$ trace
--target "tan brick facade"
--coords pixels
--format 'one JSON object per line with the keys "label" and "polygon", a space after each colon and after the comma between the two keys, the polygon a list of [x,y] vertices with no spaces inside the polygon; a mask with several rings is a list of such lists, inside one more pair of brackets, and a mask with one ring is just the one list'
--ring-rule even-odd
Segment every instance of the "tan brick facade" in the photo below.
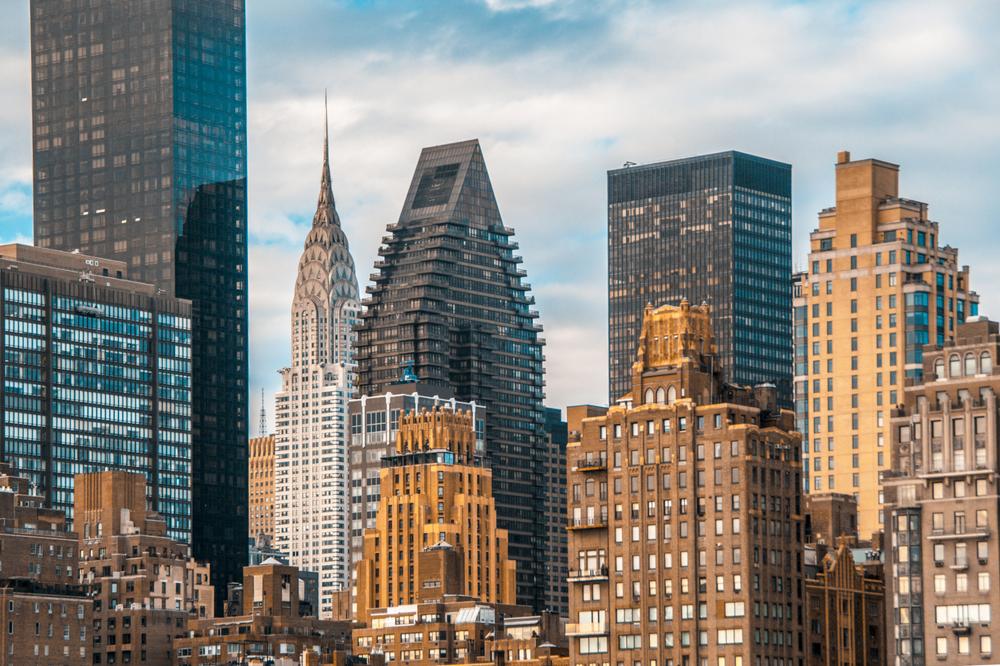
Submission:
{"label": "tan brick facade", "polygon": [[835,206],[819,212],[819,227],[810,234],[809,270],[803,277],[795,303],[796,347],[795,391],[802,435],[807,445],[805,476],[811,492],[853,493],[859,501],[859,538],[866,540],[883,527],[881,475],[889,468],[889,411],[902,402],[905,382],[920,375],[922,345],[950,339],[956,326],[975,311],[979,297],[970,289],[968,269],[958,264],[958,250],[942,243],[938,223],[929,219],[928,204],[899,197],[899,166],[875,159],[853,160],[843,151],[837,158]]}
{"label": "tan brick facade", "polygon": [[249,538],[256,539],[262,534],[274,539],[275,465],[275,441],[273,434],[250,439],[248,464],[249,524],[248,530]]}

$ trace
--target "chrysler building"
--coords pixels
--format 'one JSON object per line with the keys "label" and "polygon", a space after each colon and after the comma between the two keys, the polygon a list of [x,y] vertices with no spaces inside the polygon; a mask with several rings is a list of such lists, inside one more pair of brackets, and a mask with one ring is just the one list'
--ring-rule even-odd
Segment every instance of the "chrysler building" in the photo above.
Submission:
{"label": "chrysler building", "polygon": [[350,578],[347,487],[347,404],[354,387],[353,328],[359,313],[359,292],[354,263],[335,206],[331,183],[328,132],[326,128],[321,184],[316,212],[300,258],[291,311],[291,366],[281,370],[282,390],[276,395],[275,472],[275,545],[289,557],[291,565],[319,573],[320,618],[331,614],[331,592],[346,589]]}

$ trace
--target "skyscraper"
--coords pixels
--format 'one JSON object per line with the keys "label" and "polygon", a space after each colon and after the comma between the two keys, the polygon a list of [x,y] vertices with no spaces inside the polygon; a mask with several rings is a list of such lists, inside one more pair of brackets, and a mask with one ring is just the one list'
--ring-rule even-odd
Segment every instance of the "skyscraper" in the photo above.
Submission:
{"label": "skyscraper", "polygon": [[736,387],[722,383],[714,354],[709,306],[691,306],[684,300],[679,306],[647,307],[633,367],[631,397],[611,407],[605,415],[581,420],[582,436],[567,447],[569,497],[570,610],[571,663],[586,666],[617,663],[740,666],[800,664],[803,654],[802,498],[799,435],[793,431],[793,414],[778,407],[774,386]]}
{"label": "skyscraper", "polygon": [[35,486],[48,505],[74,519],[74,473],[114,469],[142,473],[149,481],[149,504],[164,517],[169,537],[189,543],[191,535],[191,303],[158,292],[153,285],[132,281],[125,263],[74,253],[13,244],[0,246],[0,325],[5,333],[0,364],[4,399],[0,409],[0,455]]}
{"label": "skyscraper", "polygon": [[906,380],[921,380],[923,349],[928,343],[942,345],[953,338],[957,326],[978,311],[978,295],[970,289],[968,268],[958,265],[958,249],[940,244],[939,224],[928,218],[928,204],[899,197],[899,166],[876,159],[852,160],[847,151],[837,154],[835,206],[820,211],[818,228],[811,233],[808,273],[796,276],[795,339],[796,362],[795,391],[798,421],[806,443],[803,478],[811,492],[831,491],[854,494],[858,501],[858,533],[863,540],[888,527],[882,520],[882,473],[889,468],[889,411],[902,402]]}
{"label": "skyscraper", "polygon": [[741,385],[776,384],[781,402],[791,405],[792,352],[791,337],[791,165],[734,151],[608,171],[609,405],[632,389],[631,369],[646,304],[678,304],[684,297],[694,304],[706,302],[711,305],[718,355],[725,381]]}
{"label": "skyscraper", "polygon": [[544,606],[545,592],[546,523],[556,518],[536,509],[545,506],[544,485],[539,481],[545,458],[541,327],[536,324],[528,285],[522,282],[521,257],[514,254],[513,229],[503,225],[478,140],[472,140],[423,149],[398,222],[389,226],[382,247],[358,335],[359,392],[363,395],[379,395],[399,378],[404,365],[410,365],[419,379],[449,383],[458,401],[474,401],[485,408],[487,451],[491,468],[500,526],[509,531],[511,557],[518,562],[518,601],[538,609]]}
{"label": "skyscraper", "polygon": [[291,565],[320,574],[320,617],[327,618],[332,611],[332,593],[349,587],[349,511],[347,495],[347,408],[354,384],[353,331],[359,312],[358,287],[353,260],[336,208],[331,184],[328,135],[325,139],[321,182],[316,212],[300,258],[291,309],[291,366],[281,370],[282,388],[276,395],[276,422],[274,442],[274,534],[276,547],[287,555]]}
{"label": "skyscraper", "polygon": [[135,278],[155,284],[168,293],[193,301],[192,352],[193,549],[197,558],[210,560],[219,602],[229,580],[239,580],[246,557],[247,489],[247,279],[245,10],[243,0],[150,0],[142,3],[111,0],[31,0],[31,26],[35,241],[38,246],[70,250],[126,261]]}

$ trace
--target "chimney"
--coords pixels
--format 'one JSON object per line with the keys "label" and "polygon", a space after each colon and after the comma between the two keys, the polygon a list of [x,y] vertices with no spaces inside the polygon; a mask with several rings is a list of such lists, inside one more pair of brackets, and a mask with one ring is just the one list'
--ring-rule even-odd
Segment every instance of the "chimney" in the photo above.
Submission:
{"label": "chimney", "polygon": [[843,150],[845,151],[839,151],[837,155],[837,164],[842,164],[847,163],[851,161],[851,155],[849,151]]}

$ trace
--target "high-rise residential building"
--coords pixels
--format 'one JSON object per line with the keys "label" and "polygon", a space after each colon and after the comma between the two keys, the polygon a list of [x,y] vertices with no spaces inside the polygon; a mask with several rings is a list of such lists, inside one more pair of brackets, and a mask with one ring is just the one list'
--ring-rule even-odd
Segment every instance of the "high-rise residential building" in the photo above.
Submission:
{"label": "high-rise residential building", "polygon": [[13,244],[0,246],[0,319],[5,335],[2,365],[4,401],[0,408],[2,458],[33,484],[48,506],[66,513],[73,522],[74,473],[116,469],[142,473],[149,482],[150,504],[163,515],[171,538],[190,542],[192,510],[191,391],[192,304],[159,292],[153,285],[134,281],[125,263],[76,253]]}
{"label": "high-rise residential building", "polygon": [[581,437],[568,445],[570,592],[570,647],[572,664],[682,664],[799,666],[803,655],[803,541],[800,436],[792,429],[793,413],[779,408],[775,387],[765,384],[751,389],[722,382],[715,354],[709,305],[691,306],[684,300],[678,307],[647,308],[637,346],[630,397],[609,408],[607,415],[583,419]]}
{"label": "high-rise residential building", "polygon": [[820,211],[818,228],[811,233],[808,273],[797,277],[798,293],[795,320],[797,418],[804,438],[803,477],[811,492],[828,491],[855,494],[859,505],[858,533],[863,540],[884,527],[881,476],[889,466],[890,409],[902,402],[905,381],[921,379],[923,346],[929,343],[943,344],[954,336],[956,327],[978,311],[978,296],[970,290],[968,268],[958,265],[958,250],[942,244],[938,224],[928,218],[928,204],[899,197],[898,166],[875,159],[852,160],[848,152],[840,152],[836,163],[836,206]]}
{"label": "high-rise residential building", "polygon": [[568,540],[565,528],[567,504],[566,487],[566,449],[568,441],[568,427],[560,409],[546,407],[545,412],[546,455],[544,461],[544,507],[548,549],[545,559],[547,588],[544,609],[563,617],[568,616]]}
{"label": "high-rise residential building", "polygon": [[[805,581],[807,630],[804,662],[809,666],[839,666],[848,664],[860,666],[881,666],[887,663],[886,658],[885,590],[883,568],[876,558],[857,564],[849,537],[839,537],[834,544],[808,544],[805,553],[808,574]],[[809,558],[815,561],[810,566]]]}
{"label": "high-rise residential building", "polygon": [[351,399],[349,403],[349,413],[351,434],[349,443],[350,507],[350,554],[352,563],[359,562],[363,555],[363,536],[366,529],[375,528],[380,498],[380,481],[383,457],[395,453],[401,415],[438,407],[455,411],[465,411],[472,415],[478,447],[484,448],[484,409],[473,402],[456,401],[448,384],[420,380],[408,372],[397,383],[389,386],[385,393]]}
{"label": "high-rise residential building", "polygon": [[632,389],[632,367],[646,305],[678,304],[682,299],[711,305],[718,357],[724,381],[740,385],[776,384],[782,404],[792,404],[791,294],[792,250],[791,200],[791,165],[735,151],[639,166],[632,165],[608,172],[609,405]]}
{"label": "high-rise residential building", "polygon": [[171,638],[183,632],[189,618],[214,616],[214,592],[210,582],[209,566],[198,563],[192,558],[190,545],[169,538],[163,517],[147,508],[146,481],[144,475],[121,471],[77,474],[75,500],[76,527],[79,537],[79,577],[94,602],[93,664],[125,664],[130,663],[171,664]]}
{"label": "high-rise residential building", "polygon": [[444,406],[434,406],[400,414],[395,449],[383,458],[381,474],[382,491],[375,528],[365,530],[363,557],[358,561],[354,599],[357,624],[353,634],[353,655],[385,663],[404,662],[421,666],[440,663],[466,664],[510,661],[535,666],[567,663],[562,620],[551,612],[532,617],[530,607],[515,604],[515,562],[508,558],[508,532],[498,526],[491,471],[485,464],[485,449],[475,430],[473,413]]}
{"label": "high-rise residential building", "polygon": [[332,610],[332,593],[349,587],[349,511],[347,489],[348,403],[354,388],[353,330],[360,307],[354,264],[336,207],[332,190],[328,134],[324,137],[322,174],[316,211],[300,258],[291,309],[291,365],[281,370],[282,388],[276,395],[274,449],[274,534],[276,547],[288,556],[291,565],[320,574],[320,617],[327,618]]}
{"label": "high-rise residential building", "polygon": [[32,0],[30,5],[34,158],[34,238],[39,247],[72,250],[127,262],[132,278],[155,284],[168,294],[192,300],[192,383],[192,544],[197,558],[210,560],[221,604],[226,581],[239,579],[246,558],[248,402],[247,369],[247,257],[245,8],[243,0],[153,0],[138,3],[115,0]]}
{"label": "high-rise residential building", "polygon": [[503,224],[478,140],[472,140],[423,149],[398,222],[389,226],[382,245],[358,333],[359,392],[363,395],[383,394],[407,365],[421,379],[449,384],[457,400],[479,404],[485,408],[487,453],[493,473],[499,525],[509,531],[511,557],[518,562],[518,602],[540,609],[546,603],[545,558],[548,552],[546,514],[535,509],[545,505],[539,474],[544,467],[543,344],[532,299],[511,229]]}
{"label": "high-rise residential building", "polygon": [[274,536],[275,470],[275,436],[271,434],[250,439],[249,443],[248,472],[248,535],[250,540],[255,540],[263,536],[272,541]]}
{"label": "high-rise residential building", "polygon": [[956,325],[954,333],[944,343],[923,348],[921,382],[907,382],[900,405],[890,413],[892,469],[886,476],[886,577],[892,612],[886,625],[894,627],[891,662],[899,666],[919,666],[936,660],[961,665],[995,662],[1000,643],[1000,632],[993,620],[1000,612],[1000,536],[997,531],[1000,466],[1000,429],[997,422],[999,384],[1000,328],[996,322],[977,317]]}
{"label": "high-rise residential building", "polygon": [[437,408],[402,414],[394,454],[382,458],[381,494],[375,529],[365,530],[363,555],[355,568],[355,619],[369,625],[376,610],[415,604],[420,600],[442,598],[447,595],[460,595],[491,604],[514,605],[516,563],[508,557],[508,532],[499,527],[493,494],[492,472],[485,464],[485,451],[477,438],[471,413]]}

